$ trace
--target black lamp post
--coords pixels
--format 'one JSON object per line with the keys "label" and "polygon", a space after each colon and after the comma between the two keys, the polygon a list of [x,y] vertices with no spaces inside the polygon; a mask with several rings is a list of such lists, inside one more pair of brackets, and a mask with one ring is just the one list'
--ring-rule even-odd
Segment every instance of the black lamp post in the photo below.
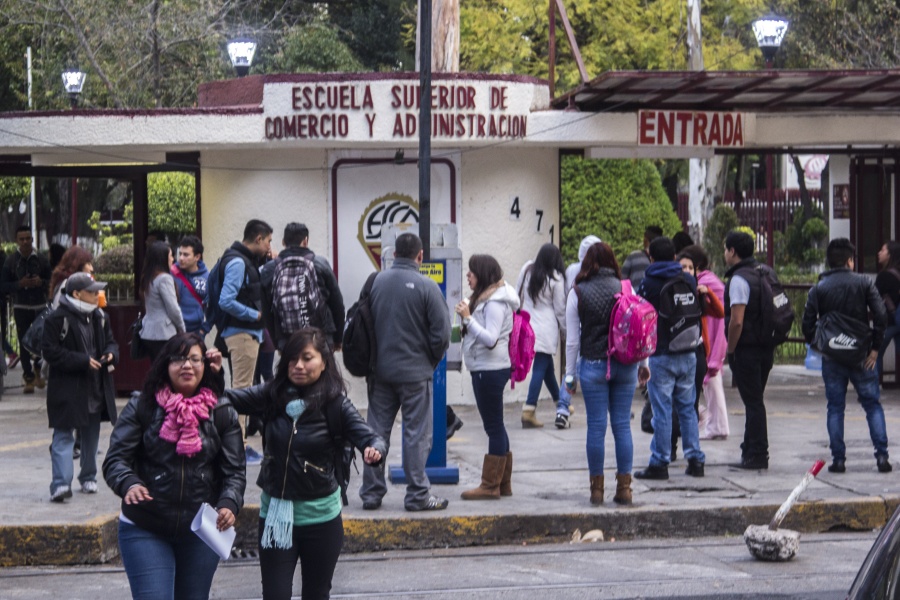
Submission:
{"label": "black lamp post", "polygon": [[[782,43],[789,26],[789,21],[771,13],[752,22],[753,32],[765,59],[766,69],[773,69],[775,56]],[[765,155],[765,171],[767,195],[767,242],[766,246],[767,262],[769,266],[774,266],[774,184],[773,161],[771,152]]]}
{"label": "black lamp post", "polygon": [[245,37],[241,37],[230,40],[227,44],[227,48],[231,62],[238,76],[242,77],[248,74],[250,68],[257,48],[257,43],[252,39]]}
{"label": "black lamp post", "polygon": [[62,74],[62,78],[64,86],[69,98],[72,110],[77,107],[79,95],[81,94],[86,76],[86,74],[77,68],[73,67],[65,70]]}

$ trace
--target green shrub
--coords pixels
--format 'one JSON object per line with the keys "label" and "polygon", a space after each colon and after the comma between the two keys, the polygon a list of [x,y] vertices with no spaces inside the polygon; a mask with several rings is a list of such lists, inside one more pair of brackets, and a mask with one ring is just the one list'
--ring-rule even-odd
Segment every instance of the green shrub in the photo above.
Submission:
{"label": "green shrub", "polygon": [[162,172],[148,174],[148,231],[162,231],[177,239],[186,234],[196,232],[196,212],[195,179],[193,174],[185,172]]}
{"label": "green shrub", "polygon": [[101,279],[107,281],[112,274],[126,274],[132,277],[135,270],[133,245],[120,245],[105,251],[95,259],[93,264],[96,272]]}
{"label": "green shrub", "polygon": [[809,218],[806,217],[801,206],[795,210],[793,223],[788,227],[785,236],[785,251],[780,264],[785,265],[793,264],[807,270],[815,268],[823,264],[825,257],[825,248],[827,244],[829,232],[821,211],[815,208]]}
{"label": "green shrub", "polygon": [[98,280],[106,282],[107,284],[106,294],[108,301],[113,302],[129,301],[134,299],[134,274],[130,273],[110,273],[105,275],[98,273]]}
{"label": "green shrub", "polygon": [[705,229],[703,245],[709,257],[711,270],[721,275],[725,273],[724,252],[724,241],[728,233],[739,227],[739,221],[736,213],[732,207],[720,203],[715,206],[713,213]]}
{"label": "green shrub", "polygon": [[612,247],[620,264],[630,252],[643,247],[643,232],[648,225],[659,225],[668,237],[682,230],[682,225],[662,185],[658,170],[649,160],[591,160],[578,157],[565,157],[562,162],[561,184],[562,190],[562,252],[567,263],[576,261],[580,241],[589,234],[597,235]]}

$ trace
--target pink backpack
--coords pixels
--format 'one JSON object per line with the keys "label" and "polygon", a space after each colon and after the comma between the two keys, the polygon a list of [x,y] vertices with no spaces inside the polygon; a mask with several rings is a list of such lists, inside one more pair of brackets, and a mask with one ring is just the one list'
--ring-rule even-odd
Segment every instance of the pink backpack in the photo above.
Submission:
{"label": "pink backpack", "polygon": [[[631,282],[627,279],[622,281],[622,292],[615,295],[616,301],[611,314],[608,342],[608,358],[614,358],[622,364],[634,364],[654,354],[657,344],[657,313],[653,306],[643,298],[634,294]],[[610,363],[608,359],[606,379],[611,379]]]}
{"label": "pink backpack", "polygon": [[535,335],[530,323],[530,315],[527,311],[519,309],[513,313],[513,325],[509,340],[509,353],[511,364],[511,389],[514,389],[516,382],[520,382],[525,380],[531,368],[535,354]]}

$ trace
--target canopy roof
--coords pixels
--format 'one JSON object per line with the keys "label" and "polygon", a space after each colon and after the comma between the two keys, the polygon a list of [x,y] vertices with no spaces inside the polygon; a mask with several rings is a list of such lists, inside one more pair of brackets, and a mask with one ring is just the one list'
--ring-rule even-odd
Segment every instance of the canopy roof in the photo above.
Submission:
{"label": "canopy roof", "polygon": [[646,109],[763,112],[826,111],[897,111],[900,107],[900,69],[879,70],[795,70],[737,71],[626,71],[608,72],[554,100],[551,105],[557,109],[575,109],[586,112],[618,112]]}

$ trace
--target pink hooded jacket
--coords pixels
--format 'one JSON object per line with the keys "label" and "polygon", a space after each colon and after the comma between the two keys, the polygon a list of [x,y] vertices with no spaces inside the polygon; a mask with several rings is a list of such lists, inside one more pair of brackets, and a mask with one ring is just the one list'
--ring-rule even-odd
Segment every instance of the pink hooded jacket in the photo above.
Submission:
{"label": "pink hooded jacket", "polygon": [[[720,371],[724,363],[727,347],[724,319],[709,316],[705,316],[710,343],[710,350],[708,358],[708,368]],[[698,277],[698,284],[705,285],[711,290],[724,305],[724,284],[712,271],[701,271]],[[711,375],[707,374],[704,384]]]}

